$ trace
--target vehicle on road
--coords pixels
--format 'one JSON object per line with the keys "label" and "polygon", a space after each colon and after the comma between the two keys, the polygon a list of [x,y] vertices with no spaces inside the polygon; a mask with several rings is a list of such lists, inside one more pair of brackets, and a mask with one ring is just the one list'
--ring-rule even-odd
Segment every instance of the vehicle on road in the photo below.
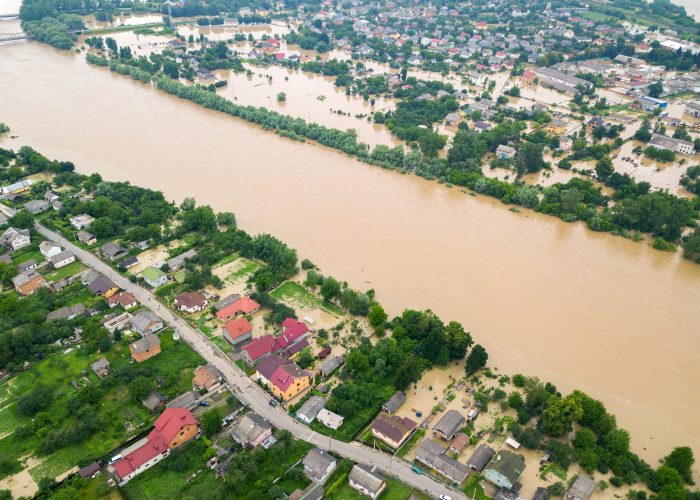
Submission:
{"label": "vehicle on road", "polygon": [[441,499],[439,500],[451,500],[451,497],[447,495],[443,494],[441,494],[439,498]]}
{"label": "vehicle on road", "polygon": [[205,401],[201,401],[197,404],[200,406],[205,407],[209,407],[210,405],[211,404]]}
{"label": "vehicle on road", "polygon": [[419,475],[423,474],[423,472],[418,466],[414,465],[413,467],[412,465],[412,471]]}
{"label": "vehicle on road", "polygon": [[269,405],[273,407],[276,407],[277,405],[277,401],[273,399],[272,398],[269,402]]}

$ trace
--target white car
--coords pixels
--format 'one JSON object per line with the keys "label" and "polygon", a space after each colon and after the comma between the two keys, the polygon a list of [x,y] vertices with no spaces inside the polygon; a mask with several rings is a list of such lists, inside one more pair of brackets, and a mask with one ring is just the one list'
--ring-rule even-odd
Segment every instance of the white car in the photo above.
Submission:
{"label": "white car", "polygon": [[440,500],[451,500],[451,497],[447,495],[443,494],[439,496]]}

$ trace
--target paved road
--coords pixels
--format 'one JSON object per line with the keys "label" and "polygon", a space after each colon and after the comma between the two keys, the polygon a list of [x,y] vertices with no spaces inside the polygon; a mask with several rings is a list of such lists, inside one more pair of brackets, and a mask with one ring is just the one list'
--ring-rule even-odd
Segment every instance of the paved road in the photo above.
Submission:
{"label": "paved road", "polygon": [[451,489],[427,476],[414,473],[409,465],[398,459],[355,442],[347,443],[329,438],[312,430],[291,417],[278,408],[273,408],[268,404],[269,396],[234,364],[203,334],[194,329],[183,319],[161,304],[153,294],[142,287],[130,281],[89,252],[75,245],[62,236],[37,223],[35,229],[46,238],[59,244],[73,252],[83,263],[108,277],[123,289],[133,294],[139,302],[153,310],[208,362],[214,364],[224,375],[229,385],[241,402],[248,405],[257,413],[265,417],[276,427],[289,430],[295,437],[313,444],[322,449],[332,451],[353,461],[367,465],[375,465],[388,475],[396,477],[403,482],[436,498],[443,494],[455,498],[465,498],[461,493]]}

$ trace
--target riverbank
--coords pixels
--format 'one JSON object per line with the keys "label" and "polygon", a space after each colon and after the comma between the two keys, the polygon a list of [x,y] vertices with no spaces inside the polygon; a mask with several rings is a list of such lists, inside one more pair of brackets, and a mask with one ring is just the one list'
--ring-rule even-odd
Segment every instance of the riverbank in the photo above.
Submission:
{"label": "riverbank", "polygon": [[[29,144],[53,157],[72,158],[84,172],[98,171],[109,180],[126,180],[163,190],[170,200],[193,196],[220,211],[236,211],[241,225],[253,233],[266,230],[285,240],[333,275],[345,277],[354,288],[375,287],[391,316],[406,307],[434,309],[438,314],[469,324],[474,334],[483,337],[494,365],[540,376],[566,391],[579,386],[604,403],[635,436],[634,449],[652,463],[668,451],[660,443],[689,444],[698,451],[700,431],[691,404],[697,395],[693,384],[684,384],[670,394],[657,380],[697,379],[700,362],[696,326],[700,321],[700,271],[681,259],[611,235],[587,232],[580,224],[569,224],[525,210],[516,215],[491,199],[373,167],[359,168],[357,162],[330,150],[261,133],[258,128],[87,66],[80,58],[34,43],[24,43],[2,49],[0,81],[7,94],[2,118],[20,139],[1,138],[4,148]],[[80,136],[82,146],[73,152],[67,147]],[[41,74],[55,75],[49,83]]]}

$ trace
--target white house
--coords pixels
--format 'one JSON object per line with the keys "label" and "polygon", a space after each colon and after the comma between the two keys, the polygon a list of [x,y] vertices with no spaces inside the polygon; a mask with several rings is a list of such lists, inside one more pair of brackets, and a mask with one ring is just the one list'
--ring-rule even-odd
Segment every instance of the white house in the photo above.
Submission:
{"label": "white house", "polygon": [[85,214],[74,216],[70,218],[70,224],[78,230],[82,229],[89,228],[94,220],[94,218],[89,215]]}
{"label": "white house", "polygon": [[62,248],[58,244],[48,241],[44,241],[39,244],[39,249],[41,253],[47,261],[54,257],[62,252]]}
{"label": "white house", "polygon": [[335,430],[342,426],[345,418],[324,408],[319,411],[316,417],[318,421],[327,427]]}
{"label": "white house", "polygon": [[51,264],[55,269],[59,269],[67,265],[72,263],[76,260],[75,256],[71,251],[65,250],[51,257],[50,260]]}
{"label": "white house", "polygon": [[23,248],[31,244],[29,230],[25,229],[17,229],[10,226],[2,235],[0,238],[0,242],[4,245],[8,247],[13,251]]}

